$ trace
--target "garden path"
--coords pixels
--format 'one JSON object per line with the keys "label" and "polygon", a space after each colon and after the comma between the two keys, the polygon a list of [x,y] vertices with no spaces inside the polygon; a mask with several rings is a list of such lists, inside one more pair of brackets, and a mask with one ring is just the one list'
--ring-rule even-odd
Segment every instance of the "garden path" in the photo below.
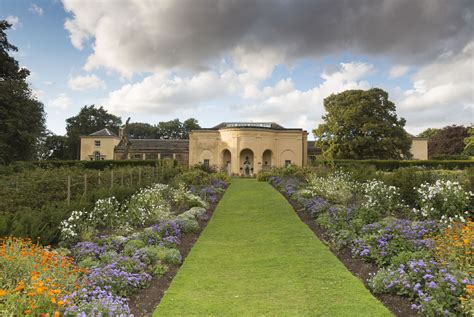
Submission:
{"label": "garden path", "polygon": [[391,316],[390,312],[365,288],[362,282],[351,274],[344,266],[298,217],[283,196],[265,182],[258,182],[252,179],[234,179],[215,211],[213,216],[185,261],[156,310],[154,316],[319,316]]}

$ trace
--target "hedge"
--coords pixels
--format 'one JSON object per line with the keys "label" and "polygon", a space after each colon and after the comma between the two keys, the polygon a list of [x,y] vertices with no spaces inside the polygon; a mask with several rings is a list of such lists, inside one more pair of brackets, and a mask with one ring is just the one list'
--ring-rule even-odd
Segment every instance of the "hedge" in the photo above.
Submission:
{"label": "hedge", "polygon": [[48,169],[57,168],[74,168],[72,167],[99,170],[103,170],[107,168],[127,167],[128,166],[134,167],[135,166],[158,166],[167,165],[178,166],[178,161],[170,159],[166,159],[162,160],[95,160],[91,161],[79,160],[60,160],[30,161],[32,162],[22,161],[15,162],[9,165],[0,165],[0,175],[5,174],[9,174],[26,170],[30,170],[36,168]]}
{"label": "hedge", "polygon": [[[435,169],[450,169],[448,170],[461,169],[474,168],[474,160],[334,160],[334,164],[338,166],[374,166],[378,170],[382,170],[389,171],[404,167],[421,167]],[[327,161],[316,161],[312,164],[316,165],[323,164],[327,164]]]}

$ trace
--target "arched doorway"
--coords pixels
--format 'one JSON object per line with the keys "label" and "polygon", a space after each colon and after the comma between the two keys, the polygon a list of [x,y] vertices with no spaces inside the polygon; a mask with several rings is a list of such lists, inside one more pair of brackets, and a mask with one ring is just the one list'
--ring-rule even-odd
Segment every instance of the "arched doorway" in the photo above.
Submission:
{"label": "arched doorway", "polygon": [[252,150],[248,149],[243,149],[240,153],[240,160],[239,164],[240,168],[240,174],[243,176],[252,176],[254,172],[254,155]]}
{"label": "arched doorway", "polygon": [[97,152],[94,152],[94,160],[101,160],[101,153],[99,151],[95,151]]}
{"label": "arched doorway", "polygon": [[272,163],[272,151],[270,150],[266,150],[263,152],[262,159],[262,168],[263,170],[267,170],[271,169]]}
{"label": "arched doorway", "polygon": [[232,172],[231,171],[231,152],[227,149],[226,149],[222,151],[222,167],[223,171],[227,173],[230,176]]}

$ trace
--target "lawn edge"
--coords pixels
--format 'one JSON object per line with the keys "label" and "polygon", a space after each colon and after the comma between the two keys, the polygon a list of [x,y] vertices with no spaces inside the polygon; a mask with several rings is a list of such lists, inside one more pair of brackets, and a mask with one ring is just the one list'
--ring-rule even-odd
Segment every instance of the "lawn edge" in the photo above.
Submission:
{"label": "lawn edge", "polygon": [[354,276],[363,282],[363,284],[369,291],[376,298],[397,317],[417,317],[422,316],[411,308],[412,303],[408,298],[393,294],[376,294],[372,292],[368,285],[367,279],[372,275],[376,273],[378,269],[375,265],[365,262],[361,259],[352,257],[351,252],[347,247],[340,250],[335,249],[328,241],[327,236],[328,238],[327,230],[317,225],[313,218],[303,210],[304,208],[285,194],[279,191],[273,184],[269,183],[279,194],[283,196],[292,207],[293,210],[301,221],[307,225],[307,226],[320,241],[329,248],[329,249],[347,269]]}
{"label": "lawn edge", "polygon": [[180,244],[177,248],[182,256],[182,260],[180,264],[176,266],[171,266],[163,276],[152,277],[150,284],[147,288],[141,289],[129,297],[129,306],[132,314],[136,317],[143,316],[152,316],[156,308],[160,303],[163,297],[170,286],[173,280],[178,273],[185,260],[198,240],[200,236],[210,221],[216,209],[231,184],[230,182],[225,192],[221,194],[217,203],[211,205],[206,212],[206,217],[198,220],[199,227],[198,231],[185,234],[182,238]]}

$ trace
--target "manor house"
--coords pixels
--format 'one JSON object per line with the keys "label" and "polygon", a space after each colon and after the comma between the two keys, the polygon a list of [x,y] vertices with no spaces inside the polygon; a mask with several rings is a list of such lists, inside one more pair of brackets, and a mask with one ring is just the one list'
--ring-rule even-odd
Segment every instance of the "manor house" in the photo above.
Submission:
{"label": "manor house", "polygon": [[[185,165],[203,164],[211,166],[216,166],[234,175],[252,175],[262,170],[289,165],[304,166],[314,159],[318,153],[314,141],[307,141],[308,132],[299,128],[285,128],[278,124],[271,122],[224,122],[212,128],[207,128],[191,131],[188,140],[154,139],[129,139],[126,131],[120,130],[119,136],[106,128],[86,136],[81,136],[81,160],[114,160],[127,159],[138,160],[171,158]],[[414,159],[428,159],[428,153],[427,138],[413,138],[411,151]]]}

